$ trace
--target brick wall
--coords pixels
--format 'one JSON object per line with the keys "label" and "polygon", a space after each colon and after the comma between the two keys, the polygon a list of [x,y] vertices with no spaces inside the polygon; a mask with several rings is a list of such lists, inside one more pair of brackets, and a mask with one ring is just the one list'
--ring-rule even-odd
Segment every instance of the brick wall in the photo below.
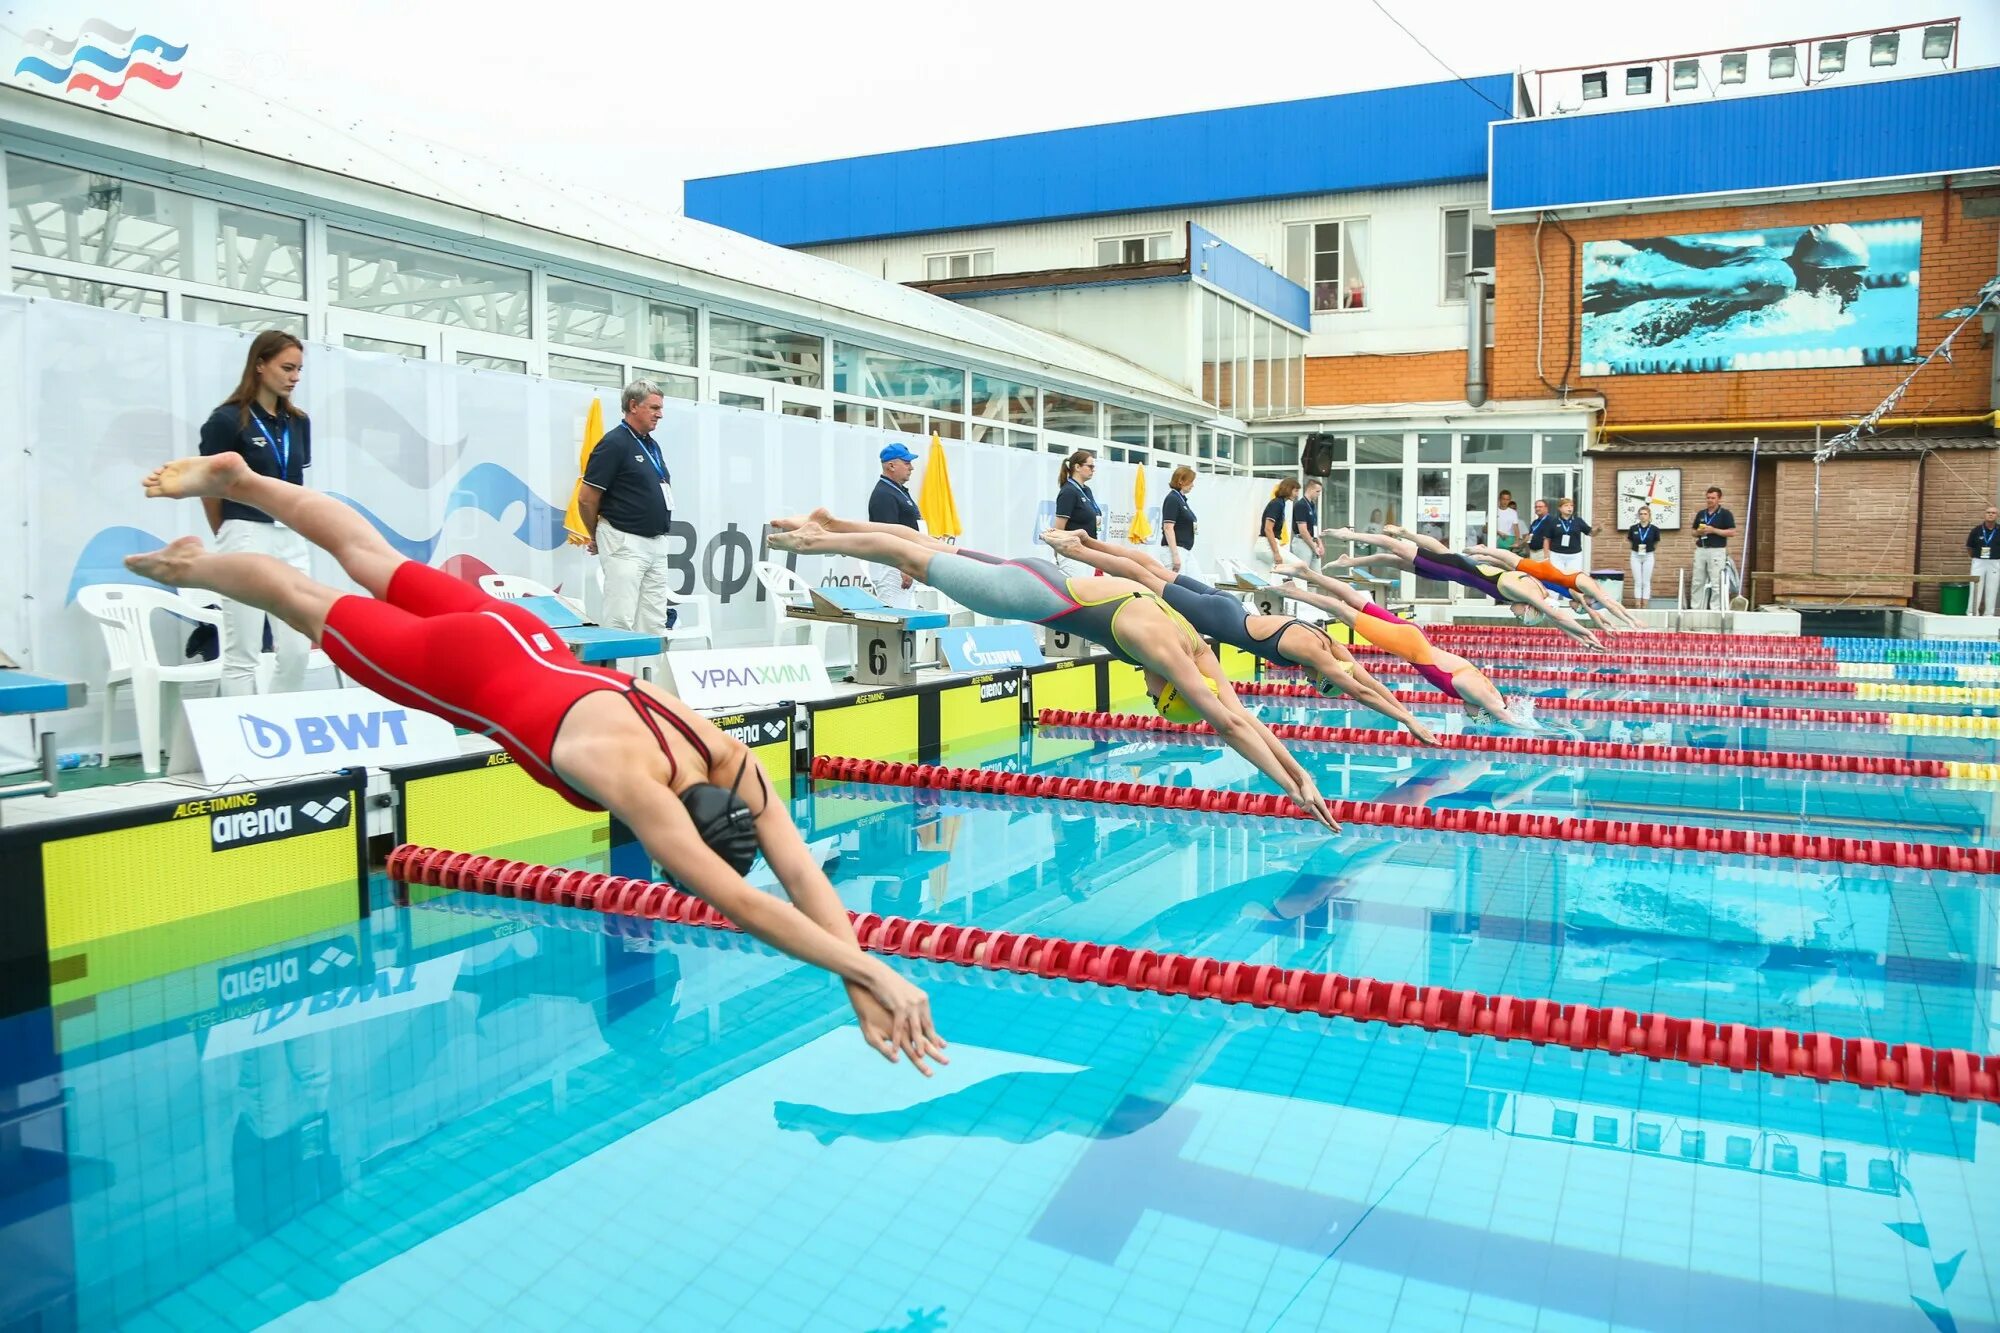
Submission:
{"label": "brick wall", "polygon": [[[1924,458],[1919,504],[1917,573],[1961,579],[1969,575],[1969,554],[1963,544],[1968,533],[1981,520],[1985,507],[1996,502],[1996,493],[2000,493],[2000,454],[1991,451],[1941,450]],[[1925,584],[1918,589],[1918,605],[1932,610],[1938,606],[1938,586]]]}
{"label": "brick wall", "polygon": [[1462,350],[1394,355],[1363,355],[1308,357],[1305,362],[1305,392],[1307,405],[1320,406],[1368,403],[1463,401],[1465,394],[1466,354]]}
{"label": "brick wall", "polygon": [[[1908,371],[1892,366],[1813,370],[1697,373],[1596,377],[1578,375],[1581,246],[1590,241],[1907,217],[1923,220],[1919,342],[1927,350],[1947,328],[1933,317],[1967,300],[1993,274],[2000,218],[1967,218],[1962,192],[1925,192],[1585,218],[1564,221],[1569,237],[1552,225],[1542,227],[1539,244],[1544,288],[1541,341],[1543,377],[1559,385],[1567,371],[1572,389],[1605,395],[1607,426],[1643,422],[1835,418],[1865,415]],[[1495,337],[1490,389],[1497,400],[1550,397],[1536,373],[1537,317],[1536,225],[1513,223],[1497,227]],[[1988,386],[1994,352],[1974,338],[1960,337],[1954,364],[1930,366],[1914,383],[1902,411],[1914,415],[1960,415],[1991,411]],[[1577,244],[1576,266],[1572,264],[1570,238]]]}
{"label": "brick wall", "polygon": [[1815,466],[1810,458],[1786,458],[1777,463],[1775,535],[1781,572],[1815,571],[1821,578],[1776,580],[1776,594],[1810,599],[1848,599],[1860,604],[1907,602],[1915,593],[1911,583],[1855,582],[1840,575],[1909,573],[1916,569],[1920,467],[1917,458],[1849,457],[1828,462],[1819,478],[1817,519],[1815,523]]}
{"label": "brick wall", "polygon": [[1703,506],[1703,493],[1710,484],[1724,489],[1724,504],[1736,514],[1740,529],[1749,478],[1748,458],[1624,455],[1594,457],[1591,507],[1582,515],[1594,525],[1589,564],[1596,569],[1628,568],[1630,546],[1623,539],[1616,502],[1616,482],[1619,471],[1680,469],[1682,510],[1680,528],[1663,531],[1656,557],[1653,584],[1653,606],[1672,606],[1680,571],[1693,571],[1693,514]]}

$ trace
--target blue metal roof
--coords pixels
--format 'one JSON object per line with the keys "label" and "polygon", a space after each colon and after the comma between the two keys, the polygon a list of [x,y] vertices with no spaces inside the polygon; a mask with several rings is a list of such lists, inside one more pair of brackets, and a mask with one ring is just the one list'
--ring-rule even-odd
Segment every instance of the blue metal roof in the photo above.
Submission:
{"label": "blue metal roof", "polygon": [[1891,80],[1621,112],[1580,114],[1496,123],[1492,132],[1491,209],[1494,213],[1933,175],[2000,168],[2000,66]]}
{"label": "blue metal roof", "polygon": [[690,216],[780,245],[798,245],[1123,212],[1479,178],[1486,174],[1487,124],[1503,115],[1488,102],[1511,106],[1512,75],[1496,75],[1461,83],[1452,81],[1062,130],[691,180],[685,186],[685,211]]}
{"label": "blue metal roof", "polygon": [[1310,293],[1302,286],[1286,278],[1207,229],[1193,223],[1189,224],[1189,272],[1305,332],[1311,332]]}

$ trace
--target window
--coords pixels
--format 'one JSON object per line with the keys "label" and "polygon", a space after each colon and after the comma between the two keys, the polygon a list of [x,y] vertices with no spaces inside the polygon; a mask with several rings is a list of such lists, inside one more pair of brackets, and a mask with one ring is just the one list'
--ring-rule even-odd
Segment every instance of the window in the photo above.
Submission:
{"label": "window", "polygon": [[[1297,469],[1300,459],[1300,438],[1296,436],[1251,437],[1251,466],[1259,471],[1278,470],[1288,473]],[[1345,458],[1343,449],[1340,457]]]}
{"label": "window", "polygon": [[1596,71],[1585,74],[1582,79],[1582,96],[1585,101],[1604,99],[1607,95],[1608,89],[1607,74],[1603,71]]}
{"label": "window", "polygon": [[846,402],[835,402],[833,412],[833,419],[840,423],[872,428],[878,424],[878,409],[871,405]]}
{"label": "window", "polygon": [[1359,463],[1380,463],[1401,464],[1404,459],[1404,437],[1400,434],[1364,434],[1354,437],[1355,461]]}
{"label": "window", "polygon": [[785,415],[817,420],[821,419],[823,410],[816,404],[783,401],[780,407],[781,414]]}
{"label": "window", "polygon": [[699,400],[699,381],[695,376],[664,373],[643,367],[632,367],[632,377],[649,379],[660,388],[664,399],[694,402]]}
{"label": "window", "polygon": [[527,364],[525,360],[492,355],[480,352],[460,351],[455,358],[456,364],[469,368],[518,374],[526,374]]}
{"label": "window", "polygon": [[338,307],[523,338],[529,336],[529,276],[527,271],[387,239],[329,228],[326,233],[329,264],[325,282],[328,302]]}
{"label": "window", "polygon": [[24,296],[51,298],[130,313],[164,317],[166,312],[165,294],[160,291],[78,278],[72,278],[15,268],[11,272],[13,292]]}
{"label": "window", "polygon": [[805,387],[821,387],[824,370],[825,340],[818,336],[713,313],[709,320],[711,368],[722,372]]}
{"label": "window", "polygon": [[1167,421],[1154,417],[1152,425],[1152,445],[1155,450],[1185,456],[1190,450],[1191,427],[1188,423]]}
{"label": "window", "polygon": [[1444,299],[1449,302],[1466,300],[1467,274],[1475,270],[1491,271],[1494,265],[1494,229],[1489,220],[1475,219],[1474,210],[1467,208],[1446,209],[1443,214],[1444,274]]}
{"label": "window", "polygon": [[551,353],[548,358],[548,376],[552,379],[585,384],[601,388],[622,389],[626,381],[623,367],[617,364]]}
{"label": "window", "polygon": [[579,349],[621,354],[686,366],[697,366],[697,313],[694,309],[552,276],[548,283],[548,341]]}
{"label": "window", "polygon": [[937,281],[990,275],[993,271],[994,250],[986,249],[925,256],[926,281]]}
{"label": "window", "polygon": [[1124,444],[1144,446],[1148,443],[1148,417],[1146,413],[1123,408],[1106,406],[1104,438]]}
{"label": "window", "polygon": [[1463,462],[1470,464],[1525,464],[1532,461],[1532,435],[1525,432],[1468,434],[1462,437]]}
{"label": "window", "polygon": [[1625,91],[1627,96],[1645,96],[1651,93],[1653,72],[1649,66],[1627,68],[1625,79]]}
{"label": "window", "polygon": [[964,411],[966,373],[955,367],[933,365],[896,354],[838,342],[834,347],[833,390],[838,393],[914,405],[957,414]]}
{"label": "window", "polygon": [[116,177],[9,154],[7,160],[11,244],[18,257],[57,259],[139,275],[182,280],[287,299],[305,299],[303,220],[208,200]]}
{"label": "window", "polygon": [[234,329],[254,334],[265,329],[280,329],[304,340],[307,334],[307,316],[296,312],[270,309],[205,298],[183,297],[181,301],[181,318],[188,321]]}
{"label": "window", "polygon": [[1043,425],[1046,430],[1095,438],[1098,434],[1098,403],[1088,399],[1046,390],[1043,395]]}
{"label": "window", "polygon": [[1542,461],[1546,463],[1573,463],[1579,461],[1583,436],[1579,434],[1545,434],[1542,438]]}
{"label": "window", "polygon": [[1034,385],[1009,381],[974,372],[971,377],[972,417],[1030,427],[1037,425],[1037,390]]}
{"label": "window", "polygon": [[1367,292],[1368,224],[1364,218],[1338,221],[1295,224],[1287,226],[1286,276],[1312,291],[1313,309],[1315,313],[1365,309]]}
{"label": "window", "polygon": [[1143,263],[1171,258],[1172,232],[1161,232],[1141,235],[1098,239],[1096,243],[1097,266]]}
{"label": "window", "polygon": [[1447,433],[1419,433],[1418,438],[1418,450],[1417,459],[1419,463],[1441,463],[1448,464],[1452,462],[1454,441],[1453,436]]}

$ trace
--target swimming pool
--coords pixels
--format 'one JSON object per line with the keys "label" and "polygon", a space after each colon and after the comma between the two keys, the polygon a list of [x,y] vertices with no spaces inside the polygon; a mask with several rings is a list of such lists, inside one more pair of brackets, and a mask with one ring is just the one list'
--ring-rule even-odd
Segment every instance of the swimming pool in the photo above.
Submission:
{"label": "swimming pool", "polygon": [[[37,1292],[68,1293],[80,1326],[946,1329],[1993,1328],[2000,1310],[1984,1251],[1996,1228],[1991,1106],[902,961],[931,993],[955,1063],[929,1083],[866,1052],[836,985],[735,935],[381,882],[365,922],[299,944],[344,984],[298,983],[220,1022],[187,1022],[193,974],[173,974],[0,1027],[24,1150],[8,1227]],[[1994,881],[1978,875],[1353,825],[1336,838],[1276,819],[824,782],[798,803],[801,826],[851,909],[1254,962],[1994,1053],[1999,1015]],[[1991,784],[1306,745],[1296,751],[1326,790],[1350,796],[1991,846]],[[1180,738],[1050,727],[978,760],[1034,772],[1219,788],[1251,785],[1229,751]],[[1548,712],[1544,720],[1590,732],[1661,724],[1666,742],[1991,761],[1993,740],[1800,725],[1779,728]],[[1269,719],[1366,725],[1355,710],[1266,699]]]}

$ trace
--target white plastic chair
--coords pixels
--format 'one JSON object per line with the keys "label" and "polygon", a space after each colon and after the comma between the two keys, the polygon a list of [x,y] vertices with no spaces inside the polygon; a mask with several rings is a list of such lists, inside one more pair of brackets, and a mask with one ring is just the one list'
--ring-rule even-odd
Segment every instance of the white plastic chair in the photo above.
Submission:
{"label": "white plastic chair", "polygon": [[481,589],[489,595],[504,600],[519,600],[534,597],[553,597],[567,605],[581,618],[584,612],[577,599],[565,596],[538,582],[523,576],[494,573],[479,575],[478,583]]}
{"label": "white plastic chair", "polygon": [[219,642],[226,629],[226,616],[219,608],[207,607],[157,588],[128,584],[88,585],[77,592],[77,603],[98,622],[110,662],[101,693],[103,754],[109,759],[116,687],[127,684],[131,688],[138,726],[141,760],[148,775],[161,772],[163,694],[172,687],[172,706],[177,706],[182,683],[221,680],[221,659],[168,666],[161,661],[152,626],[153,613],[164,611],[181,618],[215,625]]}
{"label": "white plastic chair", "polygon": [[[711,599],[699,593],[679,594],[668,590],[664,595],[669,607],[676,612],[674,627],[663,630],[661,636],[668,650],[676,643],[701,639],[708,647],[713,648]],[[589,577],[589,585],[599,606],[603,603],[603,568],[601,564],[592,567]],[[487,578],[500,576],[482,576],[482,586]]]}
{"label": "white plastic chair", "polygon": [[754,573],[766,592],[774,646],[795,642],[805,642],[819,650],[822,660],[831,667],[832,661],[829,645],[834,626],[830,623],[794,620],[786,615],[787,606],[809,607],[811,603],[811,586],[793,571],[780,564],[759,560],[753,564]]}
{"label": "white plastic chair", "polygon": [[[224,600],[220,595],[206,589],[183,588],[176,591],[180,599],[196,607],[222,609]],[[337,686],[345,687],[346,679],[321,647],[313,647],[309,652],[306,668],[307,676],[316,670],[325,669],[331,671]],[[276,653],[260,652],[258,656],[256,684],[258,694],[268,693],[276,667]],[[231,627],[225,613],[224,623],[218,634],[218,661],[223,659],[229,646]]]}

